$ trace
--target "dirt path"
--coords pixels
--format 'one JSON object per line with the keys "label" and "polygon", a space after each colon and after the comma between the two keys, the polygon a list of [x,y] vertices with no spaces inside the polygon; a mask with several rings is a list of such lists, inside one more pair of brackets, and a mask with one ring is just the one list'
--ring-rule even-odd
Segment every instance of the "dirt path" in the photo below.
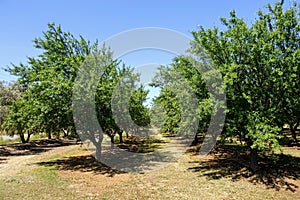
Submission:
{"label": "dirt path", "polygon": [[0,178],[6,177],[8,176],[12,176],[16,174],[25,168],[27,169],[34,166],[34,162],[35,163],[39,160],[50,158],[50,157],[55,156],[63,155],[79,147],[79,145],[72,145],[68,146],[52,147],[49,150],[41,153],[30,155],[26,155],[6,156],[0,156],[0,160],[2,161],[0,164]]}

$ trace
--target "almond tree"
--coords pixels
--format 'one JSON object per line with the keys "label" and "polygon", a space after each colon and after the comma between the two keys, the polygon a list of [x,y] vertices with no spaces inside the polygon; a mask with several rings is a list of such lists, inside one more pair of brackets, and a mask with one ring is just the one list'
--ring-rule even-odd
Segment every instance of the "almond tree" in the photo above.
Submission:
{"label": "almond tree", "polygon": [[[47,133],[49,139],[53,133],[59,134],[61,132],[70,133],[75,131],[72,113],[72,94],[74,81],[77,75],[78,68],[81,64],[86,56],[97,50],[97,43],[92,44],[81,36],[77,40],[71,33],[62,31],[60,25],[57,26],[53,23],[49,23],[47,31],[43,32],[43,37],[34,39],[34,47],[42,52],[36,57],[29,57],[26,64],[13,65],[6,70],[18,78],[17,83],[21,85],[25,90],[21,99],[12,106],[10,121],[10,128],[17,128],[19,134],[23,134],[24,128],[19,128],[19,122],[22,123],[22,127],[32,127],[34,124],[34,130]],[[25,115],[27,120],[21,120]],[[27,125],[23,124],[26,121]],[[16,123],[13,123],[14,119]]]}
{"label": "almond tree", "polygon": [[13,103],[14,102],[22,96],[22,88],[17,84],[13,82],[8,82],[1,81],[0,84],[0,131],[1,131],[3,127],[1,127],[4,123],[6,120],[8,113],[8,107],[12,105]]}
{"label": "almond tree", "polygon": [[282,136],[281,129],[286,122],[288,122],[290,117],[295,125],[299,119],[299,79],[300,41],[299,10],[295,2],[293,7],[283,10],[283,0],[280,4],[276,2],[274,6],[268,5],[266,12],[258,11],[258,17],[253,24],[248,26],[243,19],[237,17],[234,11],[230,12],[230,17],[221,19],[224,26],[221,30],[216,27],[212,29],[206,29],[202,27],[197,31],[193,31],[194,42],[202,46],[218,68],[223,77],[227,95],[227,102],[228,110],[226,122],[226,135],[239,135],[247,144],[251,152],[251,158],[250,167],[255,170],[258,165],[258,151],[264,152],[280,148],[279,140]]}

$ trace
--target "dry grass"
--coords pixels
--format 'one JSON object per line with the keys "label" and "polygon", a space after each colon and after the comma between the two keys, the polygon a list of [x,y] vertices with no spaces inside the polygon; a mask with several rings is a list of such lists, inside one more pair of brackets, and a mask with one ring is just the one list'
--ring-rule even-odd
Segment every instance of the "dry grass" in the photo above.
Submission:
{"label": "dry grass", "polygon": [[[233,176],[213,176],[222,172],[222,168],[220,169],[205,167],[201,170],[193,170],[203,166],[209,166],[214,158],[212,155],[205,160],[200,161],[197,156],[184,155],[178,162],[170,165],[164,169],[143,174],[121,173],[116,173],[112,175],[109,173],[102,173],[98,171],[86,171],[86,172],[75,170],[59,170],[59,176],[66,180],[72,180],[73,183],[70,187],[76,190],[78,194],[88,195],[92,198],[113,199],[298,199],[299,193],[298,189],[299,185],[299,180],[295,180],[287,178],[288,183],[295,185],[295,190],[289,190],[284,184],[279,188],[271,188],[259,181],[253,182],[250,177],[244,177],[242,176],[238,179],[234,179]],[[240,171],[249,172],[245,167]]]}
{"label": "dry grass", "polygon": [[178,160],[165,168],[160,170],[143,173],[125,173],[114,170],[98,162],[84,149],[77,146],[75,146],[62,154],[57,151],[53,153],[52,151],[40,154],[29,163],[12,178],[7,176],[0,180],[0,199],[126,199],[214,199],[299,199],[299,187],[300,187],[298,162],[300,158],[299,153],[299,149],[295,147],[286,147],[283,154],[279,159],[277,165],[265,158],[261,159],[262,168],[255,173],[250,171],[247,167],[247,163],[245,159],[241,159],[244,153],[243,149],[226,146],[220,146],[206,158],[201,160],[192,149]]}

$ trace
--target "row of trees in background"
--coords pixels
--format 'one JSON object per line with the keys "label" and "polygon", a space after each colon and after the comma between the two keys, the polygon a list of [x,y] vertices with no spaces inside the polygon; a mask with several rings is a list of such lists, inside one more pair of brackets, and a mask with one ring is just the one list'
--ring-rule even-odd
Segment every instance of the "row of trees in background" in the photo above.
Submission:
{"label": "row of trees in background", "polygon": [[[15,84],[10,82],[1,81],[0,84],[0,124],[3,124],[5,121],[8,114],[8,107],[12,105],[14,101],[21,97],[23,90]],[[0,125],[0,132],[3,131]]]}
{"label": "row of trees in background", "polygon": [[[251,151],[251,167],[256,168],[258,152],[271,152],[281,147],[279,142],[283,135],[283,128],[285,124],[289,124],[294,140],[296,141],[296,131],[300,121],[300,40],[300,12],[296,3],[291,7],[285,10],[283,1],[272,6],[268,4],[266,12],[258,11],[258,17],[252,25],[247,25],[243,19],[237,17],[236,13],[232,11],[228,19],[222,17],[221,21],[224,26],[221,30],[216,27],[212,29],[206,29],[202,27],[197,31],[192,32],[194,39],[190,50],[191,56],[204,59],[209,58],[209,62],[215,66],[222,75],[227,97],[227,108],[225,125],[222,138],[237,137],[247,145]],[[162,68],[155,83],[162,88],[162,92],[156,100],[157,104],[156,109],[161,104],[168,114],[167,122],[163,126],[164,131],[176,132],[180,113],[173,104],[168,102],[174,98],[174,94],[169,93],[165,83],[160,81],[167,71],[175,70],[187,79],[194,90],[199,102],[200,115],[204,121],[200,121],[200,127],[205,129],[205,125],[209,123],[211,110],[207,99],[209,97],[202,78],[187,59],[181,56],[176,58],[170,66]],[[202,109],[200,105],[205,105]]]}
{"label": "row of trees in background", "polygon": [[[205,67],[208,71],[204,73],[207,75],[211,67],[211,63],[205,63],[201,61],[195,62],[194,57],[184,55],[173,58],[173,63],[168,66],[161,66],[158,71],[151,84],[152,86],[161,88],[160,95],[154,99],[154,105],[152,109],[152,115],[153,124],[160,127],[162,133],[167,133],[173,135],[179,134],[182,130],[185,135],[194,134],[194,139],[193,144],[197,144],[199,134],[206,134],[212,114],[213,108],[212,101],[212,95],[210,95],[206,85],[208,82],[203,79],[204,70],[199,69]],[[183,113],[189,110],[189,115],[188,117]],[[186,105],[182,104],[186,101]],[[193,129],[197,127],[197,131]],[[161,120],[164,115],[163,120]]]}
{"label": "row of trees in background", "polygon": [[[90,55],[96,55],[110,62],[102,63],[108,66],[101,66],[106,69],[97,85],[97,94],[95,98],[99,122],[104,132],[108,134],[113,140],[113,136],[118,132],[121,136],[123,130],[120,130],[116,124],[111,111],[111,103],[112,93],[114,89],[125,74],[131,74],[132,81],[137,80],[139,75],[132,73],[132,69],[123,65],[117,60],[113,60],[111,51],[103,46],[100,50],[97,41],[93,44],[82,37],[76,39],[71,33],[62,31],[61,27],[53,23],[48,25],[48,30],[43,33],[43,37],[33,40],[34,47],[43,51],[36,57],[28,57],[28,64],[13,65],[6,70],[18,78],[17,82],[13,85],[6,86],[0,93],[10,92],[9,94],[1,95],[1,127],[11,135],[16,134],[20,135],[22,142],[28,142],[31,134],[36,133],[47,133],[49,140],[54,135],[58,135],[62,133],[66,136],[76,136],[76,132],[73,117],[72,99],[74,82],[78,73],[78,69],[83,63],[86,57]],[[150,122],[147,116],[149,112],[142,104],[146,97],[148,92],[141,87],[136,89],[130,99],[131,111],[132,115],[136,123],[146,124]],[[22,93],[17,93],[13,88],[22,88]]]}

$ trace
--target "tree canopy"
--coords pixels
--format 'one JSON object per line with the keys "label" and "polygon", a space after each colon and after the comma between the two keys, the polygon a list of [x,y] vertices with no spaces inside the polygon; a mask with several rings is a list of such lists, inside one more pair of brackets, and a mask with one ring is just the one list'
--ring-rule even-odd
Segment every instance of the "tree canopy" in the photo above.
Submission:
{"label": "tree canopy", "polygon": [[202,46],[218,68],[222,74],[226,90],[228,111],[226,121],[226,129],[224,136],[235,135],[239,135],[243,140],[247,142],[253,153],[252,168],[257,164],[257,150],[273,150],[279,147],[279,140],[282,136],[281,129],[286,122],[293,121],[294,125],[299,119],[299,77],[300,73],[299,68],[299,53],[300,37],[299,11],[296,2],[293,7],[283,10],[283,3],[276,3],[274,6],[268,5],[268,12],[258,11],[258,17],[252,25],[247,25],[243,19],[237,17],[236,13],[232,11],[229,18],[222,18],[221,20],[225,28],[221,30],[217,28],[210,29],[206,29],[202,27],[197,31],[193,31],[194,42]]}
{"label": "tree canopy", "polygon": [[[97,119],[104,132],[109,135],[114,143],[114,136],[117,132],[121,137],[123,131],[127,131],[118,126],[112,114],[112,104],[111,99],[115,88],[125,75],[129,76],[129,81],[133,83],[138,80],[139,75],[133,73],[133,69],[122,64],[120,60],[114,59],[111,51],[104,46],[99,48],[97,40],[94,44],[80,36],[77,40],[71,33],[62,31],[60,24],[57,26],[53,23],[49,23],[47,32],[43,32],[43,38],[37,38],[33,40],[34,46],[43,51],[36,57],[29,57],[27,64],[12,65],[5,70],[18,77],[16,84],[24,90],[22,97],[7,101],[3,98],[11,98],[10,93],[6,95],[1,95],[5,108],[9,108],[7,119],[3,125],[4,128],[20,135],[23,142],[28,142],[29,139],[24,139],[24,133],[28,133],[28,136],[34,132],[46,132],[49,138],[54,134],[59,135],[62,131],[65,136],[71,135],[76,136],[76,129],[73,118],[73,92],[75,81],[78,76],[82,76],[88,80],[92,77],[98,77],[94,85],[87,85],[82,82],[84,86],[83,90],[88,94],[88,89],[97,88],[93,101],[96,107],[97,115]],[[127,96],[130,100],[129,110],[134,122],[140,125],[145,125],[150,123],[149,112],[143,104],[148,93],[143,87],[138,88],[135,84],[132,95]],[[92,71],[93,65],[97,65],[98,71]],[[79,71],[79,67],[86,67],[85,71]],[[101,72],[101,76],[95,76]],[[3,94],[6,90],[1,91]],[[123,99],[122,95],[119,99]]]}

